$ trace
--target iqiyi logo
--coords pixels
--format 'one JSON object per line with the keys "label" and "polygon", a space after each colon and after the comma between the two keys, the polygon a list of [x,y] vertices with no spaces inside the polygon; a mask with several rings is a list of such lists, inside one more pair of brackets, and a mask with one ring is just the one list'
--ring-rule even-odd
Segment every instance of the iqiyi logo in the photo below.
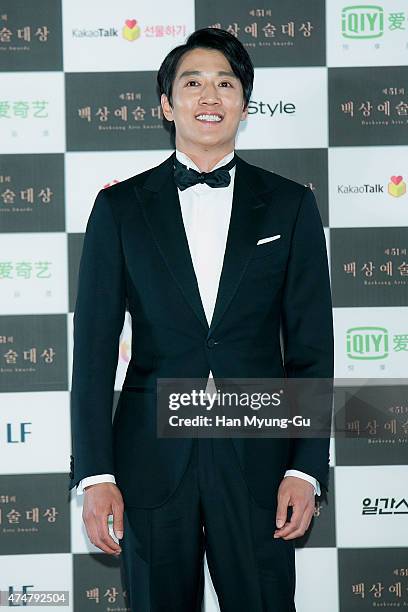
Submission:
{"label": "iqiyi logo", "polygon": [[382,36],[384,31],[384,15],[382,7],[374,5],[356,5],[343,8],[341,16],[342,24],[342,33],[343,37],[357,39],[377,38]]}
{"label": "iqiyi logo", "polygon": [[352,359],[361,360],[374,360],[383,359],[387,357],[389,353],[389,344],[388,329],[380,327],[368,326],[366,327],[359,327],[349,328],[346,333],[347,352],[347,356]]}

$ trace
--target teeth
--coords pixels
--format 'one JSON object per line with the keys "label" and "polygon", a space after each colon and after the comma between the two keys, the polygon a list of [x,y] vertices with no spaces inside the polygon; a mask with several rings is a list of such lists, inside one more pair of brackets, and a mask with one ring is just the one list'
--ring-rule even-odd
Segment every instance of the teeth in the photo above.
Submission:
{"label": "teeth", "polygon": [[197,118],[198,120],[213,121],[217,122],[221,121],[221,117],[220,117],[217,115],[203,115],[205,114],[197,116]]}

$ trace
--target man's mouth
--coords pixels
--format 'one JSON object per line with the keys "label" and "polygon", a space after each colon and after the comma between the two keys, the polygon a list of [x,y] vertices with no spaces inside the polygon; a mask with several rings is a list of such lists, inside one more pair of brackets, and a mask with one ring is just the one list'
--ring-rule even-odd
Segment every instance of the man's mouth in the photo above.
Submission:
{"label": "man's mouth", "polygon": [[221,114],[215,113],[202,113],[194,117],[198,120],[202,122],[206,122],[217,123],[222,121],[223,117]]}

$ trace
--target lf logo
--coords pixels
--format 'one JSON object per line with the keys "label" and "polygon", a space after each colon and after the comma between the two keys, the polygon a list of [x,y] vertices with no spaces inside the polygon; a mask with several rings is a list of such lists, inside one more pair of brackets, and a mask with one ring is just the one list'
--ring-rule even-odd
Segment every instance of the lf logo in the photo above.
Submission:
{"label": "lf logo", "polygon": [[7,423],[6,434],[6,439],[7,443],[22,443],[26,442],[27,435],[30,435],[32,432],[28,428],[29,425],[31,425],[31,422],[20,422],[20,427],[16,426],[13,431],[12,423]]}

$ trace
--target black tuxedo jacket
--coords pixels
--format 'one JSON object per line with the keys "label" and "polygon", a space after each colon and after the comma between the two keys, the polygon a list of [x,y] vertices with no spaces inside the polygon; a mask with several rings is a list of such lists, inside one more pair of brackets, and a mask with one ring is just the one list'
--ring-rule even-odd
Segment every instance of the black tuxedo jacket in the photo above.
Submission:
{"label": "black tuxedo jacket", "polygon": [[[74,341],[71,401],[72,421],[71,489],[84,477],[104,473],[114,474],[126,504],[151,508],[162,504],[174,492],[188,464],[193,438],[157,438],[155,391],[157,378],[208,378],[210,368],[216,381],[218,377],[234,378],[291,377],[333,378],[333,330],[330,285],[324,232],[313,192],[301,184],[248,163],[237,155],[232,211],[221,278],[213,318],[209,327],[204,313],[188,245],[172,169],[173,154],[160,165],[98,192],[88,220],[79,270],[78,289],[74,317]],[[298,469],[316,477],[324,490],[328,487],[330,436],[314,438],[232,438],[238,460],[252,496],[267,508],[275,508],[277,489],[287,468]],[[112,423],[113,392],[118,354],[118,342],[127,308],[133,322],[131,358]],[[256,246],[259,239],[278,234],[282,238]],[[283,359],[280,344],[280,325],[284,344]]]}

